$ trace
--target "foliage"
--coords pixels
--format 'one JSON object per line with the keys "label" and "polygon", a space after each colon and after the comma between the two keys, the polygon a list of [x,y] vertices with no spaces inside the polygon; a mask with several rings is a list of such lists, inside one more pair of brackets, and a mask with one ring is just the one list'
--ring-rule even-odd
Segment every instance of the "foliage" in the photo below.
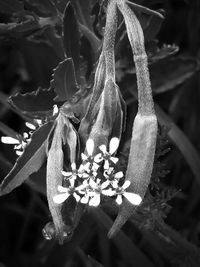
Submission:
{"label": "foliage", "polygon": [[[143,148],[145,128],[149,137],[148,123],[142,129],[143,137],[133,145],[131,138],[133,121],[137,116],[137,98],[139,102],[139,111],[144,110],[149,115],[148,104],[150,98],[146,100],[144,108],[140,110],[141,96],[137,91],[138,69],[137,61],[133,65],[131,45],[136,56],[141,50],[136,50],[132,41],[138,33],[131,37],[132,29],[125,14],[113,9],[109,18],[110,1],[84,0],[61,0],[20,0],[0,1],[0,52],[1,56],[0,123],[1,136],[10,136],[9,142],[15,144],[14,149],[18,155],[17,160],[12,145],[0,143],[1,195],[1,222],[0,261],[3,266],[107,266],[200,266],[199,236],[198,195],[200,179],[199,134],[199,46],[199,1],[145,1],[127,1],[128,5],[135,14],[143,30],[156,114],[159,125],[155,157],[154,156],[154,141],[151,155],[147,161],[148,175],[140,176],[149,181],[144,187],[135,182],[137,173],[130,162],[138,164],[137,157]],[[119,195],[124,199],[126,193],[136,193],[144,199],[140,205],[122,218],[129,219],[118,234],[111,239],[106,236],[118,212]],[[100,177],[104,183],[92,185],[91,174]],[[128,176],[132,176],[130,192],[124,188]],[[110,140],[120,140],[120,144],[113,149]],[[52,199],[65,197],[66,201],[57,204]],[[87,144],[88,139],[94,142],[92,152]],[[82,184],[82,177],[86,177],[89,184]],[[107,192],[102,186],[109,181]],[[115,68],[111,63],[115,53]],[[126,203],[120,211],[128,209]],[[121,172],[126,173],[125,179],[121,177]],[[66,188],[76,188],[69,193]],[[77,195],[82,201],[76,202]],[[133,130],[133,138],[138,133]],[[106,169],[105,164],[109,164],[110,169]],[[151,157],[153,166],[148,162]],[[97,199],[101,204],[96,207]],[[143,73],[143,81],[147,79]],[[127,202],[129,207],[134,207]]]}

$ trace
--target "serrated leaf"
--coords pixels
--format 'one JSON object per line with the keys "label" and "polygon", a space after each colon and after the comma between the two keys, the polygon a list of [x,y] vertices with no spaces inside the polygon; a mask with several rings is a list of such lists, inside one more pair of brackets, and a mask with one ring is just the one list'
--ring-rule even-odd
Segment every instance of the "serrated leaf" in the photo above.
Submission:
{"label": "serrated leaf", "polygon": [[70,2],[69,2],[66,7],[64,14],[63,23],[63,44],[65,53],[67,58],[72,58],[73,60],[76,75],[77,79],[79,79],[80,73],[80,42],[79,27],[77,21],[75,12],[73,7]]}
{"label": "serrated leaf", "polygon": [[12,106],[17,109],[19,109],[22,113],[30,115],[35,118],[48,116],[51,112],[52,115],[53,105],[55,104],[54,100],[55,96],[56,96],[54,91],[52,88],[48,89],[37,88],[39,89],[30,93],[22,94],[18,93],[15,95],[11,96],[8,100],[11,105]]}
{"label": "serrated leaf", "polygon": [[54,71],[53,76],[53,80],[51,81],[51,85],[54,89],[57,95],[57,98],[56,96],[55,101],[69,101],[72,97],[78,90],[79,89],[77,83],[75,75],[73,60],[70,58],[69,58],[60,63]]}
{"label": "serrated leaf", "polygon": [[33,133],[32,137],[30,142],[25,149],[23,154],[19,157],[14,166],[10,172],[4,179],[1,185],[1,195],[7,194],[20,185],[33,173],[38,171],[42,165],[46,157],[46,141],[53,124],[54,123],[50,122],[41,127]]}
{"label": "serrated leaf", "polygon": [[16,0],[0,0],[0,12],[2,13],[11,14],[24,11],[24,6],[23,2]]}

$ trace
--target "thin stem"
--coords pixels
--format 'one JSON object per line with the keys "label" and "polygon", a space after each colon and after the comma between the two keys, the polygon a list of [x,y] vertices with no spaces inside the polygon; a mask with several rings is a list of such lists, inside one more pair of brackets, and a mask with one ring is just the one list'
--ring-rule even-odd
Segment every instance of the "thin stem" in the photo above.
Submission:
{"label": "thin stem", "polygon": [[145,51],[144,40],[144,35],[140,24],[137,18],[126,2],[123,0],[117,0],[117,5],[124,17],[125,22],[127,30],[128,37],[132,48],[133,54],[136,70],[137,81],[138,91],[138,100],[139,104],[138,111],[141,115],[147,115],[154,114],[154,110],[152,94],[151,85],[149,74],[147,56]]}

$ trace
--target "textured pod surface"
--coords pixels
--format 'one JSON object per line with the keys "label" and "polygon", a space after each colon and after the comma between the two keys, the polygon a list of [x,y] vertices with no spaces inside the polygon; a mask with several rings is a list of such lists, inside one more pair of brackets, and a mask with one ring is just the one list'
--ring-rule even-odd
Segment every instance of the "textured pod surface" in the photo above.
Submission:
{"label": "textured pod surface", "polygon": [[58,205],[54,203],[53,198],[57,193],[57,191],[58,185],[62,184],[62,175],[61,171],[63,168],[63,158],[62,141],[63,129],[64,125],[62,116],[60,114],[57,119],[57,124],[55,128],[53,137],[50,149],[49,148],[47,163],[47,198],[50,211],[52,216],[53,222],[55,226],[56,234],[61,244],[63,243],[63,230],[65,225],[62,216],[61,211],[62,205]]}
{"label": "textured pod surface", "polygon": [[[133,128],[131,144],[126,175],[125,179],[131,182],[129,189],[129,191],[137,194],[143,199],[147,190],[150,180],[152,172],[155,152],[156,145],[157,129],[157,119],[155,115],[147,116],[143,116],[138,113],[134,121]],[[109,233],[109,238],[116,234],[129,218],[134,213],[136,206],[132,205],[128,200],[124,199],[122,206],[121,206],[117,217]]]}

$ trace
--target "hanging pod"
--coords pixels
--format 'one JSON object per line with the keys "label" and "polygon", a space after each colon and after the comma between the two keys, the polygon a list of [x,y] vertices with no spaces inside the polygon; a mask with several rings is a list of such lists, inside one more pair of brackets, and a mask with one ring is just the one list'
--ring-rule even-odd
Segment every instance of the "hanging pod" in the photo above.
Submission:
{"label": "hanging pod", "polygon": [[[131,144],[125,180],[130,182],[129,191],[140,196],[142,201],[145,195],[149,185],[153,167],[155,153],[157,133],[157,118],[155,114],[153,102],[151,86],[148,67],[147,57],[144,45],[144,37],[142,29],[138,20],[134,13],[124,0],[117,0],[117,5],[124,18],[128,36],[131,46],[133,54],[133,58],[135,63],[138,92],[138,111],[133,124]],[[132,204],[126,199],[124,199],[114,223],[109,232],[109,237],[113,237],[121,228],[125,223],[134,213],[137,207]]]}

